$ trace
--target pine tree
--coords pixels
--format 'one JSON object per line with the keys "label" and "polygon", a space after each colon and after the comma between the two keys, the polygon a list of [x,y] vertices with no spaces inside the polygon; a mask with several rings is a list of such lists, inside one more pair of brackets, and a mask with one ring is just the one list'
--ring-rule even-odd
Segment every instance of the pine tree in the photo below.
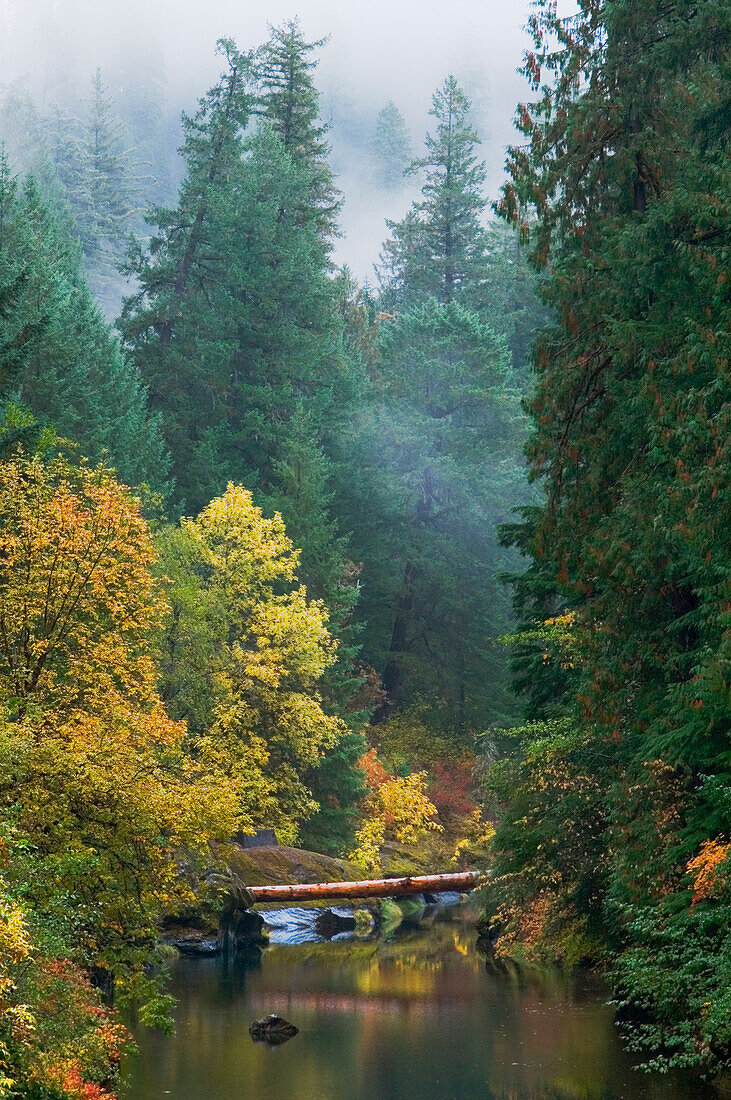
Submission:
{"label": "pine tree", "polygon": [[310,205],[316,212],[318,230],[329,243],[337,233],[337,219],[342,202],[328,160],[329,146],[327,142],[328,126],[319,120],[319,95],[312,76],[317,67],[317,61],[311,56],[326,43],[327,39],[307,42],[297,20],[291,20],[276,28],[270,28],[270,37],[257,53],[256,72],[260,88],[258,109],[270,123],[290,155],[308,170],[311,181]]}
{"label": "pine tree", "polygon": [[354,548],[364,561],[362,611],[367,623],[363,657],[381,671],[387,697],[378,718],[422,696],[446,711],[446,724],[462,735],[481,727],[505,705],[499,655],[490,652],[490,641],[505,630],[508,604],[494,577],[502,558],[495,541],[495,523],[507,518],[519,474],[517,451],[519,415],[517,394],[511,387],[507,348],[477,317],[456,304],[443,305],[433,300],[382,324],[376,373],[377,399],[364,413],[356,455],[361,479],[351,515]]}
{"label": "pine tree", "polygon": [[306,205],[310,179],[308,171],[293,160],[267,125],[247,140],[231,132],[230,165],[216,181],[205,180],[206,206],[194,241],[186,231],[192,220],[188,198],[195,193],[195,147],[177,211],[160,212],[158,237],[153,238],[150,254],[140,251],[131,261],[143,292],[126,303],[121,324],[149,388],[153,406],[162,412],[182,508],[198,508],[234,476],[265,496],[278,490],[278,467],[290,426],[305,401],[319,431],[334,411],[333,385],[347,386],[346,368],[340,352],[336,289],[327,276],[327,254],[313,218],[303,224],[299,211]]}
{"label": "pine tree", "polygon": [[371,157],[374,164],[375,177],[379,186],[385,189],[394,190],[403,186],[404,176],[413,160],[413,156],[410,135],[404,119],[394,102],[390,101],[379,111],[370,144]]}
{"label": "pine tree", "polygon": [[115,113],[114,105],[102,78],[101,70],[97,69],[91,80],[91,94],[86,104],[86,115],[81,122],[57,113],[56,168],[72,210],[91,285],[107,310],[112,311],[116,306],[119,283],[117,267],[126,250],[127,235],[131,229],[140,195],[141,185],[138,168],[129,149],[125,126]]}
{"label": "pine tree", "polygon": [[136,241],[128,254],[126,270],[138,283],[139,291],[124,302],[120,324],[124,339],[149,390],[152,407],[161,413],[166,440],[172,457],[177,496],[181,509],[198,510],[223,488],[232,472],[220,466],[218,436],[227,424],[235,331],[228,318],[229,290],[228,261],[233,244],[231,219],[235,189],[243,174],[244,132],[250,120],[252,100],[249,85],[250,60],[229,40],[221,40],[216,50],[225,58],[225,69],[218,82],[204,95],[194,116],[182,116],[185,139],[182,149],[187,169],[176,209],[156,208],[147,219],[154,230],[148,249]]}
{"label": "pine tree", "polygon": [[464,288],[482,278],[485,261],[486,240],[482,219],[487,204],[481,190],[485,180],[485,165],[478,161],[474,149],[479,139],[469,122],[469,103],[452,75],[434,95],[430,113],[437,123],[436,134],[427,134],[425,156],[413,162],[409,171],[426,171],[421,196],[402,223],[386,222],[393,235],[385,244],[382,259],[382,280],[391,300],[413,302],[432,296],[445,304],[457,299]]}
{"label": "pine tree", "polygon": [[41,424],[52,424],[58,434],[77,444],[83,456],[94,462],[107,455],[123,479],[134,486],[146,482],[160,491],[166,485],[167,463],[157,421],[148,414],[146,394],[132,365],[123,355],[118,342],[101,317],[81,273],[79,247],[56,217],[45,208],[33,179],[29,179],[20,191],[4,157],[0,157],[0,396],[30,408]]}
{"label": "pine tree", "polygon": [[[584,0],[576,17],[563,21],[547,1],[532,18],[534,45],[524,68],[538,98],[519,108],[518,122],[528,141],[511,151],[503,211],[531,240],[534,263],[547,274],[543,292],[555,315],[535,346],[536,391],[530,403],[533,425],[527,450],[532,476],[544,492],[541,502],[510,535],[531,559],[530,577],[517,591],[535,604],[552,590],[573,611],[573,692],[568,701],[568,729],[535,728],[511,767],[520,780],[497,832],[500,868],[522,883],[521,914],[540,896],[545,927],[567,930],[593,920],[612,939],[616,995],[628,1018],[643,1021],[629,1033],[633,1051],[654,1068],[678,1065],[716,1068],[731,1064],[728,1030],[729,948],[729,793],[728,720],[731,598],[728,449],[731,432],[728,355],[731,302],[727,274],[731,228],[731,176],[728,159],[729,6],[709,0],[671,3]],[[599,872],[588,891],[569,862],[554,859],[579,833]],[[550,817],[551,853],[535,845],[546,820],[546,770],[562,776],[559,812]]]}
{"label": "pine tree", "polygon": [[32,175],[36,181],[45,202],[68,226],[72,226],[72,216],[65,193],[54,164],[52,128],[41,115],[24,81],[18,79],[6,89],[0,103],[0,141],[3,145],[9,162],[20,175]]}

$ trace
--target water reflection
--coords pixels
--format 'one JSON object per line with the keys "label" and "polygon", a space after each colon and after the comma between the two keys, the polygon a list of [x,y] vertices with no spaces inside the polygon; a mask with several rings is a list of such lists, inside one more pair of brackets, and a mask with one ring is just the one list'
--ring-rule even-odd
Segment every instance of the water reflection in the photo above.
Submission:
{"label": "water reflection", "polygon": [[[708,1094],[687,1081],[652,1080],[633,1075],[614,1034],[610,1013],[592,979],[569,983],[556,973],[491,970],[475,949],[475,931],[458,923],[439,923],[426,930],[402,930],[387,941],[360,941],[271,946],[257,959],[182,959],[173,966],[173,991],[178,999],[177,1034],[173,1039],[148,1034],[141,1037],[141,1056],[132,1067],[125,1100],[144,1100],[171,1095],[176,1100],[293,1100],[569,1100],[696,1100]],[[247,1031],[253,1018],[273,1012],[285,1017],[301,1030],[283,1047],[269,1049],[253,1044]]]}

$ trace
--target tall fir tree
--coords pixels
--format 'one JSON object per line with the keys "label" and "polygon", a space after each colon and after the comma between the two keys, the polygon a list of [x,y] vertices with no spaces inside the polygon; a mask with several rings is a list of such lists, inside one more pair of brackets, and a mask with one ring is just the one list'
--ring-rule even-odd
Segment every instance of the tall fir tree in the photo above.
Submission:
{"label": "tall fir tree", "polygon": [[318,62],[313,56],[328,40],[324,39],[310,42],[306,40],[297,20],[289,20],[280,27],[270,29],[270,37],[257,53],[256,72],[259,88],[258,110],[267,118],[289,154],[310,172],[310,207],[316,211],[318,230],[329,243],[337,233],[337,218],[342,202],[328,161],[329,147],[327,140],[329,127],[320,120],[320,97],[313,78]]}
{"label": "tall fir tree", "polygon": [[92,77],[90,94],[85,103],[85,116],[78,121],[62,110],[57,113],[55,126],[57,133],[55,155],[56,169],[71,207],[84,256],[88,277],[95,293],[108,313],[116,313],[120,292],[119,264],[126,250],[127,239],[140,203],[142,183],[139,168],[130,149],[125,126],[116,113],[113,101],[103,80],[101,70],[97,69]]}
{"label": "tall fir tree", "polygon": [[9,162],[18,174],[33,176],[46,203],[68,226],[72,226],[72,214],[54,163],[54,142],[53,127],[41,114],[24,80],[16,80],[6,88],[0,102],[0,138]]}
{"label": "tall fir tree", "polygon": [[148,249],[136,240],[128,253],[126,271],[136,279],[139,290],[125,301],[119,325],[139,371],[149,387],[152,406],[161,412],[165,434],[172,458],[177,500],[181,510],[198,511],[226,485],[227,473],[218,464],[215,434],[227,420],[227,395],[231,378],[231,360],[235,344],[233,328],[226,316],[227,287],[226,262],[232,245],[230,221],[225,221],[234,206],[234,188],[241,177],[245,131],[251,116],[250,57],[239,52],[232,40],[220,40],[217,50],[225,58],[225,69],[218,81],[201,100],[194,116],[183,115],[185,174],[176,209],[157,208],[147,217],[153,232]]}
{"label": "tall fir tree", "polygon": [[12,175],[6,158],[0,158],[0,395],[29,408],[41,423],[52,424],[58,434],[77,444],[83,456],[94,462],[105,457],[116,467],[121,478],[134,486],[145,482],[158,490],[165,489],[168,465],[157,420],[148,413],[146,393],[133,366],[123,354],[118,341],[101,317],[82,275],[79,248],[62,223],[44,205],[34,181],[30,178],[20,190]]}
{"label": "tall fir tree", "polygon": [[411,139],[405,120],[393,101],[389,101],[379,112],[370,142],[370,153],[377,185],[388,190],[396,190],[403,187],[405,174],[413,160],[413,155]]}
{"label": "tall fir tree", "polygon": [[[519,779],[508,798],[496,837],[497,869],[522,885],[521,914],[539,898],[545,929],[559,936],[595,922],[613,947],[615,990],[627,1018],[641,1023],[628,1030],[632,1050],[652,1066],[731,1066],[728,1020],[731,893],[728,886],[731,778],[728,751],[731,620],[728,448],[731,432],[728,357],[731,302],[727,273],[731,236],[728,89],[731,10],[713,0],[667,3],[583,0],[574,19],[561,19],[552,3],[540,3],[531,23],[535,42],[524,69],[538,97],[519,109],[518,124],[528,141],[511,151],[503,209],[508,218],[530,232],[534,262],[547,273],[544,294],[556,317],[536,342],[529,462],[544,498],[509,535],[530,557],[530,579],[517,590],[541,612],[540,598],[552,592],[572,610],[574,681],[565,728],[536,728],[506,773]],[[551,812],[546,799],[545,770],[560,778],[561,797]],[[560,858],[581,835],[582,858]],[[550,852],[540,842],[546,821],[551,835]],[[583,874],[591,852],[594,874]]]}
{"label": "tall fir tree", "polygon": [[393,236],[385,243],[382,258],[382,279],[389,301],[411,303],[432,296],[444,303],[455,301],[466,286],[474,286],[484,272],[486,240],[483,218],[487,204],[482,190],[485,179],[485,166],[476,158],[475,147],[479,140],[469,121],[469,102],[451,74],[434,94],[430,114],[437,122],[436,133],[426,135],[426,154],[411,164],[410,172],[425,172],[421,200],[415,203],[403,222],[386,222]]}

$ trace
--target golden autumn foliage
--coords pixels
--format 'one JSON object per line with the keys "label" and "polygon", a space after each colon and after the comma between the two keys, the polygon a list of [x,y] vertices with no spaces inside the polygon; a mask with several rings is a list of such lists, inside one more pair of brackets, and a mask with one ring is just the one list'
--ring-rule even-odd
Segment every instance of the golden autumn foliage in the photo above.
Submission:
{"label": "golden autumn foliage", "polygon": [[718,838],[704,841],[697,856],[688,862],[687,867],[688,873],[693,876],[693,907],[701,900],[716,896],[718,885],[718,870],[725,862],[731,849],[731,844],[722,842]]}
{"label": "golden autumn foliage", "polygon": [[30,939],[21,908],[15,901],[2,894],[0,900],[0,1097],[10,1096],[15,1083],[12,1073],[12,1049],[31,1047],[35,1029],[35,1021],[32,1013],[17,995],[17,975],[19,968],[27,962],[31,951]]}
{"label": "golden autumn foliage", "polygon": [[308,599],[306,589],[296,581],[299,554],[288,537],[279,513],[268,519],[254,503],[250,491],[231,483],[224,494],[210,503],[196,520],[184,519],[179,530],[163,532],[160,542],[164,568],[172,583],[169,592],[172,609],[160,655],[163,692],[172,713],[187,719],[191,732],[191,752],[197,757],[204,756],[228,772],[239,788],[241,817],[245,827],[276,827],[280,840],[295,841],[298,823],[317,808],[299,773],[314,765],[346,730],[341,719],[326,714],[316,687],[326,669],[336,661],[336,647],[327,627],[327,612],[322,602]]}
{"label": "golden autumn foliage", "polygon": [[134,989],[155,938],[155,920],[185,894],[174,858],[180,848],[210,860],[209,839],[229,836],[236,825],[239,794],[234,778],[185,753],[185,724],[169,719],[158,696],[150,643],[166,612],[166,601],[152,572],[156,554],[138,504],[106,469],[72,465],[60,457],[49,462],[19,454],[0,465],[0,815],[15,825],[30,852],[24,888],[34,910],[68,934],[82,965],[118,974],[118,990]]}
{"label": "golden autumn foliage", "polygon": [[442,832],[442,827],[437,820],[437,812],[427,793],[426,772],[413,773],[407,776],[389,776],[380,765],[373,750],[363,758],[364,769],[369,780],[373,785],[366,802],[364,819],[355,839],[356,845],[349,858],[370,873],[379,873],[381,869],[381,849],[389,838],[401,843],[414,844],[431,832]]}
{"label": "golden autumn foliage", "polygon": [[426,772],[419,772],[403,777],[397,776],[386,781],[378,790],[381,807],[387,830],[391,830],[396,840],[405,843],[414,843],[428,831],[440,831],[441,827],[436,821],[436,809],[427,794]]}

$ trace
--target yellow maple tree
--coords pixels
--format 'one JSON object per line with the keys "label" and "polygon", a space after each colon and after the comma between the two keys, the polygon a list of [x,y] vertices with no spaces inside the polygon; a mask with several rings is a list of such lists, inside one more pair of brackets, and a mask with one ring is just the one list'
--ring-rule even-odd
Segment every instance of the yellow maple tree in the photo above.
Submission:
{"label": "yellow maple tree", "polygon": [[60,456],[49,461],[19,453],[0,465],[0,820],[16,827],[33,859],[26,866],[24,890],[35,912],[58,925],[85,967],[96,973],[115,972],[119,989],[143,982],[143,965],[156,941],[155,924],[161,913],[188,893],[175,861],[180,850],[210,861],[209,840],[228,837],[236,826],[240,798],[236,778],[185,752],[186,725],[168,718],[158,693],[151,643],[166,614],[166,600],[153,571],[156,553],[138,503],[107,469],[72,464]]}
{"label": "yellow maple tree", "polygon": [[164,568],[171,582],[169,593],[172,609],[160,655],[164,695],[173,713],[188,720],[192,736],[191,751],[196,758],[202,752],[231,774],[241,791],[241,817],[247,827],[275,826],[280,840],[295,841],[298,823],[318,808],[299,775],[314,765],[346,731],[342,720],[325,712],[316,687],[326,669],[336,661],[336,645],[328,630],[326,609],[321,601],[309,599],[305,587],[297,582],[299,554],[286,534],[281,515],[265,517],[247,489],[230,483],[223,495],[213,500],[196,519],[184,519],[178,531],[167,530],[160,539]]}
{"label": "yellow maple tree", "polygon": [[[366,800],[364,821],[356,834],[355,847],[348,858],[370,873],[379,873],[381,869],[381,850],[386,840],[392,839],[405,844],[416,844],[431,832],[442,832],[442,827],[437,820],[437,811],[427,794],[426,772],[419,772],[404,776],[387,776],[380,780]],[[376,774],[375,769],[371,768],[371,774]]]}

